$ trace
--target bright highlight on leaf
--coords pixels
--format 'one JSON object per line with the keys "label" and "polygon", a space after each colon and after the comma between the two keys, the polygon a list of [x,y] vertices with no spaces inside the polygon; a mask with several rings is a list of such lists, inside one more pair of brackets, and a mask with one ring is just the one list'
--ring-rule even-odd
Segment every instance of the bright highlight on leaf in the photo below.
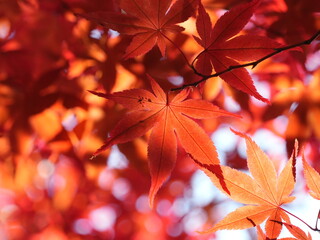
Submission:
{"label": "bright highlight on leaf", "polygon": [[230,116],[235,117],[236,115],[220,109],[216,106],[204,100],[186,99],[188,95],[187,88],[179,93],[170,100],[169,97],[153,79],[150,79],[153,93],[143,89],[137,89],[127,90],[110,94],[99,93],[91,91],[95,95],[109,99],[121,104],[130,110],[118,123],[111,132],[104,145],[94,153],[94,156],[105,150],[113,145],[130,141],[145,134],[150,129],[152,129],[148,144],[148,152],[149,166],[152,182],[149,196],[150,204],[152,207],[154,198],[159,189],[165,180],[170,176],[171,172],[174,167],[177,156],[177,137],[187,153],[196,161],[208,165],[219,165],[219,160],[215,148],[211,140],[201,127],[190,118],[205,119],[221,116]]}
{"label": "bright highlight on leaf", "polygon": [[[259,3],[259,0],[255,0],[248,3],[237,6],[226,13],[218,20],[213,28],[211,22],[209,15],[201,4],[199,4],[198,15],[196,23],[198,33],[200,38],[195,37],[195,40],[205,49],[198,55],[195,67],[201,74],[210,75],[213,67],[216,72],[221,72],[232,66],[240,65],[239,61],[242,62],[255,61],[273,52],[275,48],[280,47],[280,44],[266,37],[253,35],[244,35],[236,36],[248,22],[252,16]],[[239,68],[222,74],[220,77],[233,87],[250,95],[264,102],[269,103],[268,99],[262,97],[257,91],[247,70],[243,68]]]}
{"label": "bright highlight on leaf", "polygon": [[234,200],[247,205],[239,208],[233,212],[229,213],[226,217],[204,233],[207,233],[225,229],[243,229],[257,226],[267,219],[266,226],[266,234],[271,239],[277,238],[280,233],[283,225],[278,223],[283,221],[290,222],[287,212],[281,208],[282,205],[289,203],[294,200],[294,197],[289,196],[293,190],[295,182],[295,159],[297,152],[297,143],[294,152],[279,176],[277,176],[275,168],[272,162],[268,157],[257,145],[250,137],[242,133],[232,130],[236,134],[246,139],[247,149],[247,163],[252,177],[244,173],[226,166],[221,166],[222,175],[218,175],[210,170],[210,166],[202,165],[206,173],[217,187],[229,197]]}

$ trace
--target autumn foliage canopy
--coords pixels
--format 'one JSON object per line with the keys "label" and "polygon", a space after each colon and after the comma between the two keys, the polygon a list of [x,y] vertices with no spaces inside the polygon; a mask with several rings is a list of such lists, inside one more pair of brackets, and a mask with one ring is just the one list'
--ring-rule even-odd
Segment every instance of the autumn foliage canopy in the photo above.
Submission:
{"label": "autumn foliage canopy", "polygon": [[[42,0],[2,0],[0,6],[0,239],[8,240],[127,239],[137,240],[158,239],[225,239],[231,236],[263,240],[315,240],[320,230],[318,226],[320,190],[320,4],[318,0]],[[295,210],[305,207],[303,214]]]}

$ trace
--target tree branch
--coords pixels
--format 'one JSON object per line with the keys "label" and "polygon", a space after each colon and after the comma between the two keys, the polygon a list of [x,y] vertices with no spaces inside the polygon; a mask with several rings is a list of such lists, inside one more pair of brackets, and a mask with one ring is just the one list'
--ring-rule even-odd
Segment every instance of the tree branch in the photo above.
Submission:
{"label": "tree branch", "polygon": [[[319,232],[320,230],[316,228],[318,227],[317,226],[314,228],[310,226],[310,225],[303,220],[297,216],[286,210],[282,208],[281,209],[290,215],[297,219],[304,224],[310,229],[313,231],[315,231]],[[273,219],[272,221],[274,221]]]}
{"label": "tree branch", "polygon": [[223,74],[231,71],[235,69],[251,66],[253,68],[263,61],[281,52],[298,47],[304,45],[308,45],[312,43],[319,35],[320,37],[320,31],[319,31],[310,38],[304,41],[279,48],[275,48],[273,52],[255,61],[239,65],[236,65],[230,66],[224,70],[213,74],[211,75],[204,75],[200,73],[195,69],[194,65],[195,61],[197,58],[202,52],[192,61],[191,67],[195,74],[203,78],[195,82],[187,84],[184,84],[183,86],[171,89],[172,91],[181,90],[187,87],[196,86],[210,78],[217,77]]}
{"label": "tree branch", "polygon": [[[320,217],[320,209],[318,212],[317,221],[316,219],[315,229],[318,229],[318,221]],[[319,231],[320,231],[320,230],[319,229]]]}

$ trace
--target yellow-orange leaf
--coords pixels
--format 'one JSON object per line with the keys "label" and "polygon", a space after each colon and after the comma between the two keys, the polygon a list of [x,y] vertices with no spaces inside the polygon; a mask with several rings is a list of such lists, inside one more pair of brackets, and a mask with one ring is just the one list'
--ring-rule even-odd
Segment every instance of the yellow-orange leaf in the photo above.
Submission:
{"label": "yellow-orange leaf", "polygon": [[257,234],[258,240],[266,240],[266,236],[265,233],[264,233],[259,225],[256,226],[257,232]]}
{"label": "yellow-orange leaf", "polygon": [[295,150],[278,178],[272,161],[268,157],[257,145],[250,137],[242,133],[233,130],[234,133],[246,139],[247,149],[247,161],[252,177],[240,171],[224,166],[200,165],[218,188],[225,193],[232,199],[241,203],[250,205],[239,208],[233,212],[229,213],[224,219],[219,222],[212,228],[205,232],[211,232],[224,229],[243,229],[256,226],[268,219],[266,226],[266,233],[268,238],[272,239],[277,238],[281,231],[282,225],[275,222],[289,221],[288,217],[280,205],[291,202],[294,198],[289,196],[293,190],[295,182],[295,158],[297,150],[297,143],[295,146]]}
{"label": "yellow-orange leaf", "polygon": [[247,161],[248,167],[251,173],[255,180],[261,188],[266,190],[265,193],[266,197],[271,201],[276,202],[277,197],[276,196],[276,180],[277,178],[275,168],[273,164],[269,159],[267,155],[259,148],[255,142],[250,139],[247,135],[237,132],[236,134],[244,138],[245,138],[247,147]]}
{"label": "yellow-orange leaf", "polygon": [[276,239],[279,235],[282,229],[281,218],[280,214],[280,210],[278,209],[274,211],[273,214],[271,214],[267,222],[266,223],[265,227],[266,231],[266,235],[271,239]]}
{"label": "yellow-orange leaf", "polygon": [[311,190],[310,195],[314,198],[320,200],[320,175],[314,168],[309,165],[303,155],[303,162],[304,174],[308,188]]}

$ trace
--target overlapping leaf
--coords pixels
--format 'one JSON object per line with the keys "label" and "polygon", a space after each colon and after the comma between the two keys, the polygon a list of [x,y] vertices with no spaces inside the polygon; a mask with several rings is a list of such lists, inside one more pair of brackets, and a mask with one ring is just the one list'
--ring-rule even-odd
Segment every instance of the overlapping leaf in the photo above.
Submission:
{"label": "overlapping leaf", "polygon": [[256,144],[251,138],[244,134],[234,131],[238,135],[245,138],[247,147],[247,158],[248,167],[251,173],[252,177],[242,172],[225,166],[221,166],[222,174],[218,177],[216,173],[212,174],[209,166],[202,165],[208,175],[219,189],[227,194],[232,199],[241,203],[250,205],[239,208],[227,215],[224,219],[219,222],[211,229],[205,232],[211,232],[224,229],[243,229],[256,226],[268,219],[266,226],[266,232],[268,237],[272,239],[277,237],[282,229],[282,225],[278,222],[290,222],[289,218],[285,211],[282,210],[281,205],[288,203],[293,201],[294,197],[289,196],[293,190],[295,182],[295,151],[278,177],[272,162],[268,157]]}
{"label": "overlapping leaf", "polygon": [[188,18],[194,14],[198,0],[179,0],[172,4],[172,0],[123,0],[119,2],[121,8],[125,13],[125,14],[113,12],[98,12],[81,15],[88,19],[97,22],[105,27],[110,28],[123,34],[134,35],[131,43],[126,50],[125,58],[129,58],[144,54],[151,50],[156,45],[158,46],[162,54],[165,55],[167,36],[168,32],[180,32],[185,29],[175,24],[186,21]]}
{"label": "overlapping leaf", "polygon": [[152,183],[149,196],[151,205],[158,190],[170,174],[175,164],[177,153],[176,151],[177,145],[176,135],[184,148],[192,157],[202,164],[213,165],[219,164],[219,160],[217,156],[216,150],[212,142],[201,127],[189,118],[203,119],[221,116],[237,116],[220,109],[209,102],[202,100],[186,99],[188,95],[188,90],[183,90],[171,99],[169,97],[152,78],[151,83],[153,93],[143,89],[135,89],[118,92],[111,94],[106,94],[91,92],[97,95],[117,102],[131,110],[115,127],[103,146],[95,152],[95,156],[112,145],[129,141],[144,134],[152,127],[152,131],[149,139],[148,148],[149,167],[152,179]]}
{"label": "overlapping leaf", "polygon": [[[211,22],[209,15],[201,4],[199,6],[198,15],[196,23],[198,33],[200,38],[195,37],[196,40],[204,49],[197,58],[196,69],[201,73],[205,75],[210,75],[213,67],[216,72],[221,72],[227,69],[231,66],[239,65],[239,61],[244,62],[253,61],[257,60],[274,51],[274,49],[280,46],[280,44],[266,37],[254,35],[244,35],[236,36],[248,22],[253,14],[260,0],[253,0],[251,2],[234,7],[230,11],[226,13],[218,20],[213,28]],[[222,74],[220,77],[233,87],[253,96],[258,99],[265,102],[270,102],[258,93],[247,70],[243,68],[239,68]]]}
{"label": "overlapping leaf", "polygon": [[300,228],[297,226],[293,225],[289,223],[282,223],[289,231],[294,237],[296,237],[297,240],[312,240],[312,237],[311,236],[309,232],[308,235]]}

